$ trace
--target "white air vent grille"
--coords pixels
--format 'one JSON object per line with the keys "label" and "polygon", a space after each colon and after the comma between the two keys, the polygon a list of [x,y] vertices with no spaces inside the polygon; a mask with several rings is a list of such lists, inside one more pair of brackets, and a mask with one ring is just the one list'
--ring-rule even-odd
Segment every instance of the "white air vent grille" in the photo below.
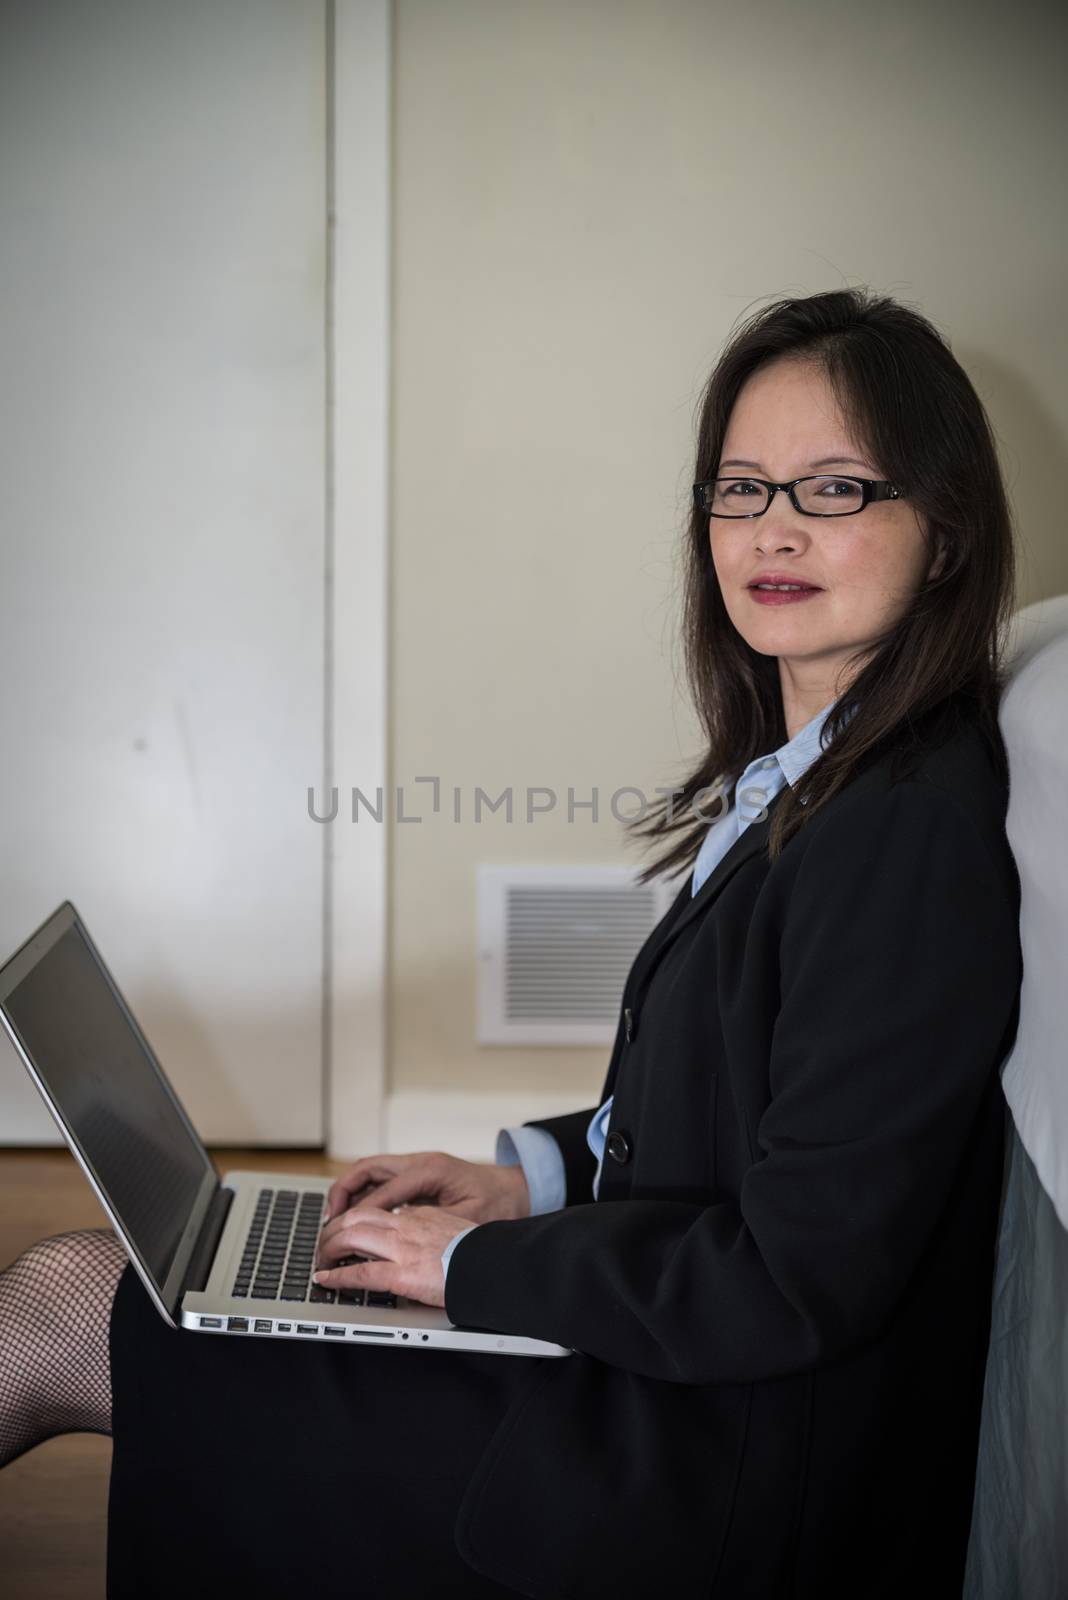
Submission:
{"label": "white air vent grille", "polygon": [[484,1043],[602,1045],[614,1041],[623,987],[635,956],[678,892],[679,882],[640,884],[632,867],[508,867],[483,865],[478,868],[479,938],[479,1042]]}

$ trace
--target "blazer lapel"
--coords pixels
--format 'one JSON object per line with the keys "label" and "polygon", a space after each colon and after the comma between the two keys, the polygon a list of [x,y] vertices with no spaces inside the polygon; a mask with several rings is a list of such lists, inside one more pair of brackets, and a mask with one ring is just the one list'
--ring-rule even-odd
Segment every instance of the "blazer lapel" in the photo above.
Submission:
{"label": "blazer lapel", "polygon": [[640,954],[632,975],[630,1005],[639,1002],[649,984],[657,966],[674,940],[693,919],[706,911],[739,868],[760,851],[765,850],[772,816],[784,790],[780,790],[769,804],[767,816],[762,821],[751,823],[734,842],[717,864],[694,897],[691,892],[692,874],[688,876],[659,933]]}
{"label": "blazer lapel", "polygon": [[600,1105],[613,1093],[621,1059],[627,1012],[639,1009],[657,967],[676,937],[696,917],[706,912],[738,869],[766,846],[771,819],[782,790],[768,806],[768,814],[763,821],[750,824],[720,860],[695,896],[691,894],[692,874],[688,876],[670,910],[638,954],[627,980],[622,1001],[623,1010],[614,1048],[600,1097]]}

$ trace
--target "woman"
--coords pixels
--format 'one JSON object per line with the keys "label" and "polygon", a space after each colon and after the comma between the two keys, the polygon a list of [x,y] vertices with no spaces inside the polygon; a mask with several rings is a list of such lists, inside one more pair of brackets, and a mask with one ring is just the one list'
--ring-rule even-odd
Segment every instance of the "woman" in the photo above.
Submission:
{"label": "woman", "polygon": [[[113,1431],[108,1595],[179,1594],[193,1584],[275,1593],[569,1597],[884,1597],[960,1595],[969,1529],[1005,1131],[998,1070],[1015,1034],[1021,968],[1017,876],[1004,831],[1008,776],[997,723],[1000,635],[1013,609],[1012,527],[988,422],[969,380],[936,330],[915,312],[864,291],[844,290],[771,304],[734,334],[708,381],[700,416],[684,616],[689,672],[709,745],[699,766],[638,830],[665,845],[645,874],[694,867],[631,968],[600,1106],[504,1135],[494,1166],[434,1155],[368,1157],[335,1183],[318,1255],[328,1286],[385,1288],[444,1306],[455,1322],[543,1336],[574,1348],[568,1359],[423,1355],[183,1337],[163,1325],[106,1230],[43,1241],[0,1278],[6,1363],[3,1435],[19,1450],[64,1427]],[[26,1342],[30,1303],[49,1306],[60,1356]],[[73,1275],[94,1306],[89,1343],[69,1311]]]}

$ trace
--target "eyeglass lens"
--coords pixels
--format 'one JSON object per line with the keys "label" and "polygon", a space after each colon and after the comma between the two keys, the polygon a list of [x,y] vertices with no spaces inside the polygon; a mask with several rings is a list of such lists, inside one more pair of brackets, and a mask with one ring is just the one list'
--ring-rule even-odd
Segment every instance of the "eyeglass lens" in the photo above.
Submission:
{"label": "eyeglass lens", "polygon": [[[819,476],[802,479],[795,486],[796,497],[803,509],[827,515],[846,515],[861,509],[864,500],[862,484],[848,477]],[[711,509],[715,514],[725,516],[746,516],[763,510],[767,505],[771,491],[763,484],[755,480],[740,478],[717,478],[714,484]]]}

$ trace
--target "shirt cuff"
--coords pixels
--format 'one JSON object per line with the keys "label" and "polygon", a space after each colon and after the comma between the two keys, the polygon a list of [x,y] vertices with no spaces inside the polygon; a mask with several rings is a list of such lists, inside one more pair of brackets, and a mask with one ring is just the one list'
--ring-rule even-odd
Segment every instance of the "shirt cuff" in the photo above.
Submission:
{"label": "shirt cuff", "polygon": [[472,1224],[454,1236],[442,1253],[441,1259],[444,1276],[447,1280],[448,1269],[452,1254],[458,1242],[480,1224]]}
{"label": "shirt cuff", "polygon": [[521,1165],[529,1187],[531,1216],[565,1208],[566,1199],[566,1173],[562,1151],[554,1138],[545,1128],[519,1127],[500,1131],[497,1137],[495,1163],[502,1165]]}

